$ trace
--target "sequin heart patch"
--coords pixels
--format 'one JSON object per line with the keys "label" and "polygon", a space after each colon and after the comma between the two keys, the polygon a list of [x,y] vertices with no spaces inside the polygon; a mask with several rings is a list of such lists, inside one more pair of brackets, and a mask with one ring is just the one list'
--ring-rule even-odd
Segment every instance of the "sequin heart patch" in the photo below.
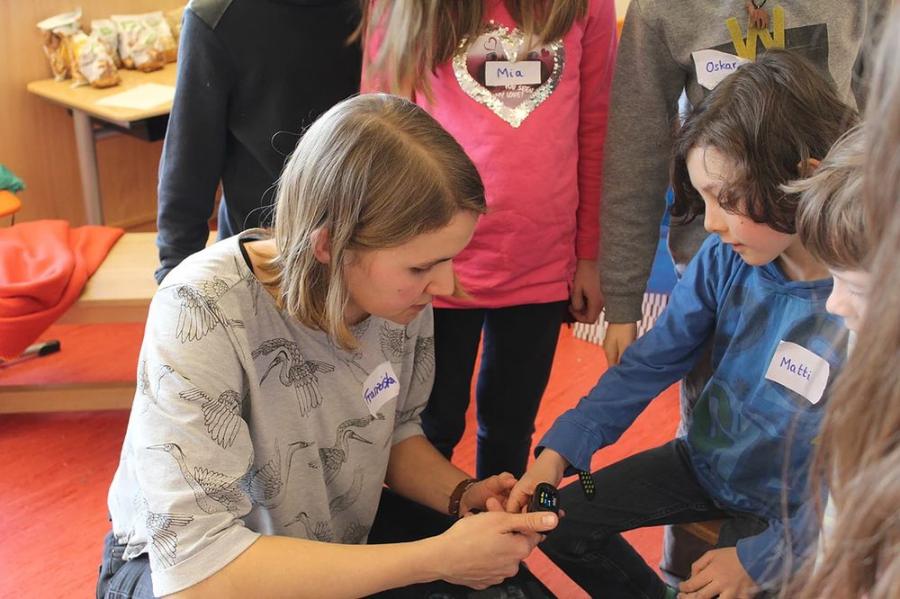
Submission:
{"label": "sequin heart patch", "polygon": [[[485,106],[513,127],[518,128],[531,113],[551,95],[558,85],[563,71],[565,52],[562,39],[529,50],[526,55],[521,55],[526,46],[524,34],[517,28],[510,29],[492,22],[486,31],[470,44],[468,40],[463,40],[453,60],[453,70],[460,87],[475,101]],[[526,84],[486,85],[485,74],[488,63],[499,61],[515,62],[519,60],[526,61],[538,61],[540,65],[540,83]]]}

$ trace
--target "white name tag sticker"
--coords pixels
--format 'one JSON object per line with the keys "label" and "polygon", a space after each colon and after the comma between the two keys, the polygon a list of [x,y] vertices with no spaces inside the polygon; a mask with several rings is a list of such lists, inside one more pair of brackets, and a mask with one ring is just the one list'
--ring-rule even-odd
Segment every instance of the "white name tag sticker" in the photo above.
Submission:
{"label": "white name tag sticker", "polygon": [[751,62],[741,57],[716,50],[707,50],[692,51],[697,80],[700,85],[709,90],[713,90],[719,83],[729,75],[735,72],[739,66]]}
{"label": "white name tag sticker", "polygon": [[499,61],[487,61],[485,67],[485,82],[487,86],[518,85],[539,85],[541,81],[541,61],[523,61],[519,62]]}
{"label": "white name tag sticker", "polygon": [[818,403],[822,398],[828,379],[830,371],[830,365],[826,360],[802,346],[791,342],[780,341],[766,373],[765,378],[781,385],[801,395],[813,404]]}
{"label": "white name tag sticker", "polygon": [[378,411],[389,401],[399,395],[399,382],[390,361],[386,361],[374,369],[368,376],[363,384],[362,391],[362,399],[373,416],[377,416]]}

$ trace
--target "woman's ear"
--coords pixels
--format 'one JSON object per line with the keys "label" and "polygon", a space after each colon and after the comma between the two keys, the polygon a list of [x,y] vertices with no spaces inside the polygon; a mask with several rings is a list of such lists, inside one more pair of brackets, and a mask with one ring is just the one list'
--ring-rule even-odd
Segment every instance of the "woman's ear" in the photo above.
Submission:
{"label": "woman's ear", "polygon": [[328,230],[323,227],[319,227],[311,232],[311,244],[314,256],[316,260],[323,264],[329,264],[331,260],[331,242]]}
{"label": "woman's ear", "polygon": [[813,175],[822,162],[818,159],[811,157],[805,160],[801,160],[798,164],[798,172],[801,178],[807,178]]}

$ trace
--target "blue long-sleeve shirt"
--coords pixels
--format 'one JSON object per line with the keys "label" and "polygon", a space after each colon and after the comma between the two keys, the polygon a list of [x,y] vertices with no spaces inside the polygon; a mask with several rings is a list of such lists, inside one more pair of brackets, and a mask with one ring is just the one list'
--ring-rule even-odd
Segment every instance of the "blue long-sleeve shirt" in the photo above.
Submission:
{"label": "blue long-sleeve shirt", "polygon": [[[576,407],[563,414],[539,443],[538,451],[548,446],[561,454],[575,469],[588,470],[593,452],[615,442],[653,398],[691,369],[705,340],[713,337],[712,374],[694,409],[694,418],[686,438],[692,466],[701,485],[717,503],[730,510],[758,514],[770,523],[764,533],[738,541],[737,548],[742,565],[759,584],[778,574],[786,550],[782,497],[785,492],[795,556],[804,550],[810,539],[804,503],[808,496],[807,474],[812,445],[824,413],[825,396],[809,382],[820,376],[829,383],[835,378],[846,354],[846,331],[840,319],[825,313],[825,302],[832,288],[831,279],[808,282],[789,280],[774,262],[757,268],[747,264],[715,235],[707,240],[672,293],[668,308],[650,331],[628,348],[619,365],[610,369]],[[799,392],[766,377],[775,370]]]}

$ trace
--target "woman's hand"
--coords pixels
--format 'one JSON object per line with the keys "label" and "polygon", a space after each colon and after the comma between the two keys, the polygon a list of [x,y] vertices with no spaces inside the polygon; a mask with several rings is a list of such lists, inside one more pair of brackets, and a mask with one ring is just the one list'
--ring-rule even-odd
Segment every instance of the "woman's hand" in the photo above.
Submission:
{"label": "woman's hand", "polygon": [[433,541],[432,564],[436,566],[440,578],[452,583],[464,585],[476,589],[484,589],[516,574],[520,564],[543,538],[542,533],[553,529],[558,523],[558,518],[555,514],[544,512],[521,514],[505,513],[498,501],[490,497],[485,505],[488,512],[461,519],[444,533],[428,541]]}
{"label": "woman's hand", "polygon": [[459,511],[460,515],[467,515],[473,510],[487,511],[487,500],[493,498],[502,506],[506,505],[510,491],[517,482],[514,476],[507,472],[489,477],[472,485],[466,491],[461,498]]}
{"label": "woman's hand", "polygon": [[751,599],[755,594],[757,589],[753,580],[742,566],[737,555],[737,549],[733,547],[710,550],[692,564],[691,577],[679,585],[679,599],[710,599],[717,597],[724,599]]}
{"label": "woman's hand", "polygon": [[560,454],[551,449],[545,448],[519,481],[513,486],[506,504],[506,510],[513,513],[522,511],[528,504],[537,484],[545,482],[557,487],[568,464]]}
{"label": "woman's hand", "polygon": [[569,309],[570,314],[579,322],[592,324],[596,322],[603,307],[604,301],[600,286],[598,266],[596,261],[579,259],[577,261]]}

